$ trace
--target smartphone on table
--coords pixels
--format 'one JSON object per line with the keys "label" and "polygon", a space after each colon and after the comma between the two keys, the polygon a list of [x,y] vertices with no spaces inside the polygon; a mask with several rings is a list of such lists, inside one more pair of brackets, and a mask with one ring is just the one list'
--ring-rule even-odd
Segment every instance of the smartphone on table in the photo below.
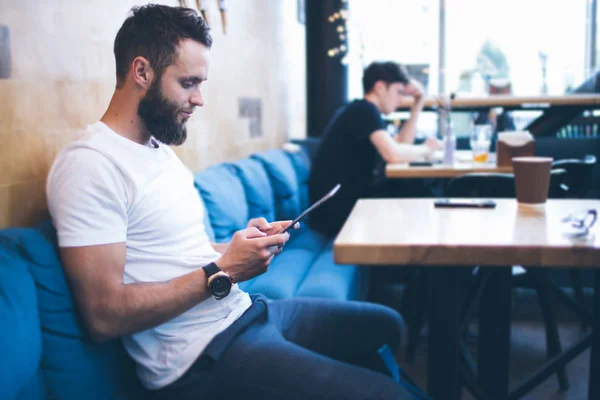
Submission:
{"label": "smartphone on table", "polygon": [[441,199],[436,199],[434,202],[434,207],[439,208],[496,208],[496,201],[489,199],[466,199],[446,198]]}

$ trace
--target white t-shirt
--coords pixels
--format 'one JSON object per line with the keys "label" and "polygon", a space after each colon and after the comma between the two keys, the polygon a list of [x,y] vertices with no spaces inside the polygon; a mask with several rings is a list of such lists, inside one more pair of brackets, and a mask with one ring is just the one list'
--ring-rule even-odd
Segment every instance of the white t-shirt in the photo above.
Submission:
{"label": "white t-shirt", "polygon": [[[49,210],[58,234],[59,247],[73,247],[126,242],[126,261],[123,279],[125,284],[141,282],[163,282],[194,271],[220,257],[211,245],[203,224],[204,207],[193,184],[193,176],[168,146],[158,142],[158,147],[141,145],[119,135],[100,121],[85,128],[82,139],[69,145],[59,153],[50,171],[47,183],[47,194]],[[179,378],[186,371],[214,337],[234,322],[252,304],[249,295],[234,285],[229,296],[221,300],[207,299],[175,318],[159,326],[123,338],[124,347],[137,363],[139,376],[144,385],[151,389],[163,387]]]}

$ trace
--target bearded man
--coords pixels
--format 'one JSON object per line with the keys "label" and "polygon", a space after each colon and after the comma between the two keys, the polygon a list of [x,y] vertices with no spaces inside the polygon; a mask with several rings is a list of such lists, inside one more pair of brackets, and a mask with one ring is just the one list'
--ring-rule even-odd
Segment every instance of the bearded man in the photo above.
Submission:
{"label": "bearded man", "polygon": [[54,161],[47,182],[48,205],[57,233],[63,267],[84,323],[95,342],[121,338],[127,352],[136,362],[139,379],[155,398],[182,399],[283,399],[302,398],[386,399],[409,398],[404,389],[386,374],[376,351],[385,343],[397,350],[402,328],[401,316],[389,308],[367,303],[304,299],[268,301],[262,295],[244,293],[236,284],[262,274],[290,236],[281,232],[291,221],[250,220],[247,228],[236,233],[229,244],[210,244],[203,222],[205,210],[193,183],[193,176],[169,146],[183,144],[187,137],[186,123],[196,108],[203,106],[202,84],[208,77],[212,39],[205,21],[192,9],[149,5],[134,9],[117,34],[114,46],[117,81],[115,92],[102,119],[84,129],[84,137],[63,149]]}

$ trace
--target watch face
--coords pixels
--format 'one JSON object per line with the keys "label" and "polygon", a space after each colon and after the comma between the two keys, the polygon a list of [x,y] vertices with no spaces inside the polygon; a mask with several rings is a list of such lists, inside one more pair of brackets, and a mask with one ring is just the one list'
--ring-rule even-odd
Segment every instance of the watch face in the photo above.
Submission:
{"label": "watch face", "polygon": [[211,292],[215,297],[220,298],[224,297],[228,295],[230,291],[232,286],[232,282],[228,276],[221,275],[214,277],[210,284],[210,288]]}

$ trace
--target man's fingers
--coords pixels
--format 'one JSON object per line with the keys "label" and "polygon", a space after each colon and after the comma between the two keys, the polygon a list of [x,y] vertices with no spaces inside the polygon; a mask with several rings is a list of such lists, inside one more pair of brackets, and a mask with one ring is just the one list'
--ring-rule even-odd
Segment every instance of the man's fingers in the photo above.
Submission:
{"label": "man's fingers", "polygon": [[[281,221],[282,227],[284,229],[288,227],[293,221],[289,220],[285,221]],[[290,228],[295,230],[300,228],[300,224],[301,223],[297,222]]]}
{"label": "man's fingers", "polygon": [[259,243],[260,248],[261,247],[266,247],[284,245],[287,241],[289,238],[289,234],[287,233],[283,233],[285,234],[277,234],[265,237],[255,239],[260,242]]}
{"label": "man's fingers", "polygon": [[255,218],[249,221],[249,227],[255,227],[261,231],[268,231],[273,228],[272,227],[265,218]]}
{"label": "man's fingers", "polygon": [[[286,220],[282,221],[277,221],[272,223],[273,227],[278,227],[277,231],[275,232],[279,232],[282,230],[287,228],[293,221],[291,220]],[[292,228],[290,228],[296,230],[300,228],[300,223],[296,222]]]}
{"label": "man's fingers", "polygon": [[263,232],[256,227],[249,227],[244,230],[246,239],[250,239],[259,238],[263,238],[267,236],[267,234]]}

